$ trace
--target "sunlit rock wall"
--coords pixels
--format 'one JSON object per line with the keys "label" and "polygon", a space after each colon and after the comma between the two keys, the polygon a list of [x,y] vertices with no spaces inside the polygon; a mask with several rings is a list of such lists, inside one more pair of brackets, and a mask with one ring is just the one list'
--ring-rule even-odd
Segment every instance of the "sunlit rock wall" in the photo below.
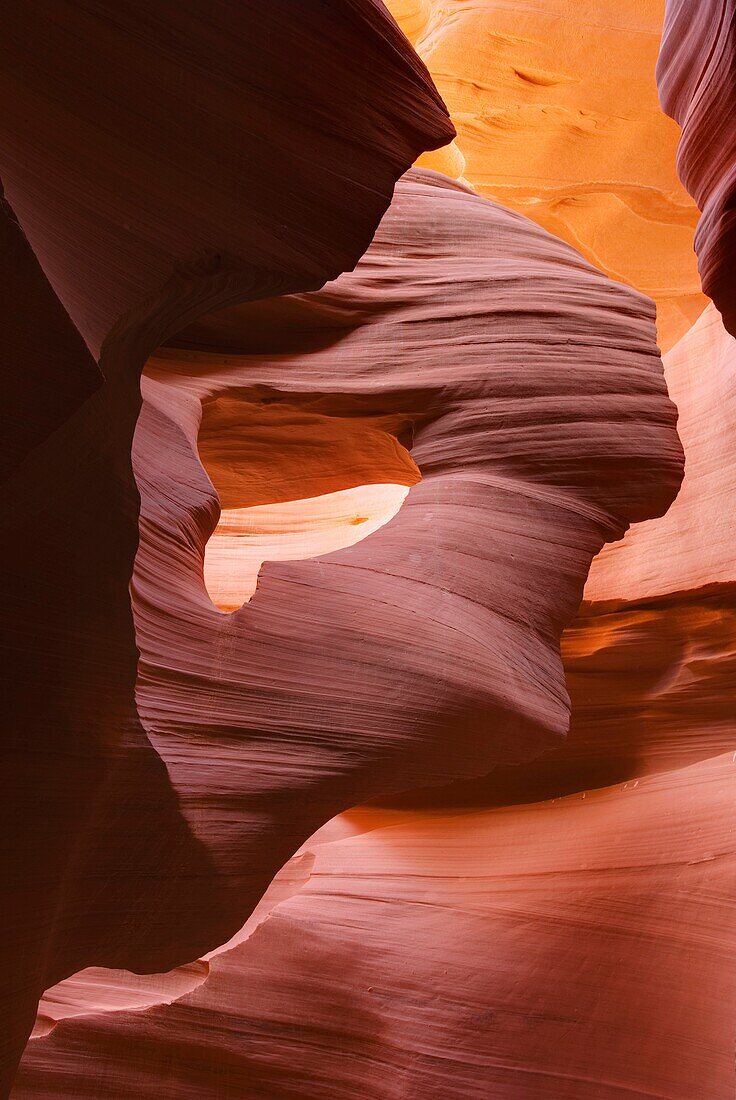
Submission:
{"label": "sunlit rock wall", "polygon": [[[15,524],[4,613],[13,633],[12,782],[5,1030],[8,1083],[42,997],[11,1097],[370,1100],[581,1100],[733,1098],[736,922],[733,916],[736,621],[733,507],[736,360],[728,282],[732,11],[728,4],[645,3],[392,0],[391,9],[446,101],[455,136],[425,70],[376,1],[315,7],[275,0],[242,25],[228,3],[190,24],[181,11],[60,12],[41,75],[22,60],[34,31],[22,16],[12,40],[4,179],[32,252],[9,217],[9,270],[23,273],[10,332],[30,385],[13,390],[20,426],[9,446]],[[96,39],[104,64],[63,51],[72,39]],[[197,105],[188,120],[200,143],[180,144],[183,93]],[[60,398],[33,404],[38,377]],[[157,80],[158,57],[180,74]],[[200,185],[217,168],[216,190]]]}
{"label": "sunlit rock wall", "polygon": [[[659,343],[665,351],[683,334],[705,306],[692,249],[692,234],[699,214],[676,176],[677,127],[660,109],[654,77],[664,11],[664,0],[475,0],[390,0],[389,7],[429,68],[450,112],[458,134],[450,147],[426,156],[426,163],[452,176],[463,176],[477,191],[520,211],[569,243],[613,278],[639,288],[657,302]],[[706,28],[710,17],[689,4],[693,23]]]}

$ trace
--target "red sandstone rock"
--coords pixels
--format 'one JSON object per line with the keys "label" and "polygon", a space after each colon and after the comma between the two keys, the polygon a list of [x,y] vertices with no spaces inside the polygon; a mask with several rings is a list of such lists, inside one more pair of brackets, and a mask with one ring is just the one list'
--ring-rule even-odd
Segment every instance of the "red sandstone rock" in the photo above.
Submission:
{"label": "red sandstone rock", "polygon": [[359,1095],[376,1100],[467,1098],[471,1100],[616,1100],[623,1095],[730,1100],[733,1083],[732,1018],[736,1008],[735,937],[731,900],[735,886],[734,769],[731,753],[693,767],[620,787],[524,806],[456,815],[407,815],[400,825],[376,815],[359,835],[312,848],[312,871],[303,887],[276,907],[248,940],[212,960],[205,984],[170,1006],[61,1022],[48,1038],[30,1043],[13,1099],[81,1096],[271,1100],[342,1100]]}
{"label": "red sandstone rock", "polygon": [[3,379],[2,437],[0,441],[1,476],[4,483],[19,462],[82,404],[104,381],[93,358],[56,297],[10,210],[0,196],[0,301],[3,347],[7,365]]}
{"label": "red sandstone rock", "polygon": [[455,133],[427,72],[379,0],[350,0],[305,6],[302,0],[209,0],[185,5],[162,0],[153,7],[138,0],[97,0],[92,4],[34,1],[12,5],[0,87],[5,108],[0,125],[0,171],[8,199],[56,292],[96,354],[115,325],[118,334],[145,320],[155,331],[146,353],[183,324],[184,317],[229,302],[316,287],[354,265],[367,246],[392,194],[395,180],[423,150],[447,143]]}
{"label": "red sandstone rock", "polygon": [[734,79],[736,60],[736,6],[733,0],[667,0],[665,20],[657,76],[663,108],[683,127],[677,161],[680,178],[702,211],[695,242],[703,288],[721,312],[727,330],[736,335],[736,138],[736,83]]}
{"label": "red sandstone rock", "polygon": [[[259,927],[250,925],[232,948],[210,960],[210,972],[198,988],[170,1006],[69,1021],[28,1049],[14,1097],[72,1096],[94,1088],[89,1065],[114,1099],[135,1091],[150,1097],[344,1098],[358,1094],[381,1100],[412,1094],[430,1098],[452,1095],[507,1100],[613,1100],[625,1093],[677,1100],[730,1100],[733,1091],[732,1020],[736,1002],[733,956],[734,825],[733,670],[736,659],[736,624],[727,543],[715,537],[710,555],[699,534],[728,509],[733,458],[730,395],[735,344],[712,308],[665,360],[666,375],[678,401],[689,477],[670,514],[637,527],[596,560],[583,612],[564,636],[563,650],[574,708],[569,744],[531,764],[499,770],[488,780],[424,794],[424,810],[376,809],[346,814],[313,839],[276,881]],[[433,799],[458,807],[453,814],[430,808]],[[705,585],[699,561],[719,583]]]}
{"label": "red sandstone rock", "polygon": [[[304,295],[356,261],[411,156],[453,133],[427,76],[376,2],[311,7],[278,1],[244,8],[241,26],[228,3],[202,10],[63,5],[39,42],[34,5],[17,14],[4,81],[1,162],[12,202],[54,288],[101,362],[108,383],[40,446],[15,481],[2,613],[13,637],[6,837],[22,837],[9,872],[22,887],[0,961],[12,1007],[1,1032],[10,1065],[29,1029],[39,989],[92,965],[51,994],[13,1096],[300,1097],[406,1096],[615,1097],[627,1090],[691,1100],[699,1088],[725,1100],[731,1056],[724,1024],[733,995],[728,956],[730,758],[703,761],[727,744],[732,620],[711,604],[661,611],[642,606],[634,549],[564,642],[575,712],[570,745],[559,748],[569,712],[558,649],[560,632],[575,613],[592,554],[633,522],[663,513],[678,487],[682,461],[654,341],[651,303],[607,279],[544,230],[429,173],[410,173],[357,271]],[[266,563],[253,601],[231,616],[213,606],[204,584],[203,557],[222,502],[226,514],[378,484],[391,484],[405,505],[366,541],[314,561]],[[325,827],[257,905],[272,875],[321,822],[358,800],[482,773],[499,764],[495,778],[423,796],[497,804],[462,819],[385,809]],[[127,586],[136,539],[137,503],[129,465],[139,369],[158,343],[169,341],[149,362],[133,456],[143,504],[133,596],[141,663],[138,678]],[[696,540],[671,555],[682,575],[710,577]],[[151,978],[116,977],[101,967],[150,970]],[[545,806],[498,806],[573,791]],[[247,298],[269,300],[200,316]],[[595,778],[611,789],[585,793]]]}
{"label": "red sandstone rock", "polygon": [[[565,725],[558,689],[544,690],[540,674],[554,669],[543,654],[577,601],[579,581],[570,570],[588,538],[594,548],[621,524],[667,506],[680,458],[653,347],[635,341],[651,331],[644,300],[600,278],[571,251],[525,221],[430,174],[414,173],[400,187],[395,203],[358,271],[313,296],[239,310],[242,355],[177,350],[161,353],[150,363],[145,384],[150,404],[139,429],[137,466],[144,495],[144,522],[155,526],[139,551],[139,641],[145,654],[139,702],[156,707],[157,678],[163,674],[176,696],[185,690],[176,662],[196,659],[174,643],[184,628],[177,615],[209,631],[250,638],[249,651],[291,587],[318,624],[317,594],[331,606],[340,592],[358,592],[371,576],[348,579],[350,569],[381,571],[394,577],[393,600],[410,599],[399,618],[411,615],[415,630],[430,631],[432,619],[446,619],[441,641],[462,607],[465,634],[472,614],[490,613],[494,631],[528,630],[521,668],[509,645],[475,651],[473,661],[488,661],[488,704],[516,718],[542,688],[532,722],[553,733]],[[241,432],[246,476],[231,504],[263,503],[260,485],[250,483],[251,420],[258,417],[259,446],[268,449],[268,418],[274,408],[298,409],[353,425],[355,448],[379,418],[408,442],[423,478],[391,525],[334,562],[266,567],[258,599],[233,622],[202,609],[201,548],[207,533],[206,490],[194,451],[201,399],[207,408],[223,400],[240,401],[241,413],[220,443],[236,452]],[[158,560],[179,561],[190,577],[176,587],[186,606],[177,612],[155,566]],[[338,703],[348,728],[350,701],[325,671],[330,652],[321,652],[311,674]],[[421,722],[421,688],[412,708],[385,700],[387,728],[399,729],[407,708]],[[546,578],[530,544],[526,555],[509,544],[539,539],[536,523],[547,532]],[[323,334],[318,346],[301,355],[298,375],[281,347],[300,341],[308,348],[315,328]],[[437,684],[432,680],[430,722],[446,729]],[[638,467],[647,448],[651,456],[646,478],[623,478],[625,464]],[[453,362],[430,338],[442,316]],[[408,596],[415,581],[443,592],[420,614],[427,591]],[[372,628],[360,636],[361,663],[369,666]],[[525,279],[513,262],[516,250],[524,254],[535,279]],[[312,495],[320,479],[301,468],[304,495]],[[330,608],[330,651],[340,644],[334,605]],[[614,345],[628,344],[627,352],[600,347],[601,322]],[[385,337],[402,325],[402,359]],[[454,692],[475,691],[458,666]],[[379,480],[386,466],[372,443],[376,473],[365,480]],[[575,523],[576,555],[555,530],[568,532]],[[541,656],[532,677],[522,671],[535,649]],[[511,757],[528,755],[523,744],[504,750]],[[312,629],[289,645],[313,644]],[[526,368],[522,376],[514,369],[523,346]],[[607,430],[621,408],[621,429],[614,434]],[[544,439],[538,439],[534,415],[544,418]],[[183,709],[181,719],[190,724],[197,706]],[[275,426],[271,446],[281,449],[281,435]],[[416,481],[413,464],[406,466],[407,483]],[[295,664],[304,674],[308,649]],[[599,511],[604,490],[609,518]],[[546,307],[555,287],[557,309]],[[184,336],[202,342],[199,328]],[[273,348],[264,342],[273,325]],[[382,646],[375,665],[387,659]],[[157,644],[145,645],[148,630]],[[615,374],[627,371],[625,386]]]}
{"label": "red sandstone rock", "polygon": [[390,199],[395,180],[421,150],[446,142],[454,131],[426,72],[378,0],[346,0],[307,8],[296,0],[147,5],[126,0],[121,3],[12,4],[5,22],[0,131],[0,169],[9,202],[49,282],[97,358],[106,383],[83,402],[100,379],[87,350],[36,270],[31,253],[12,224],[8,230],[17,258],[14,281],[3,304],[34,311],[5,322],[7,372],[22,370],[28,384],[15,452],[34,447],[3,493],[10,534],[3,539],[1,616],[6,655],[4,838],[14,838],[1,872],[10,892],[0,936],[4,996],[0,1013],[0,1063],[5,1083],[32,1025],[39,992],[58,979],[92,963],[159,972],[194,958],[230,934],[232,920],[208,852],[188,831],[166,770],[139,723],[134,701],[137,658],[128,586],[138,539],[138,497],[131,466],[132,437],[140,405],[138,373],[157,344],[205,311],[248,298],[316,287],[358,261]]}
{"label": "red sandstone rock", "polygon": [[[496,763],[524,760],[555,744],[567,728],[567,706],[558,651],[558,633],[576,609],[590,556],[629,521],[665,508],[678,482],[681,458],[655,348],[650,307],[641,296],[609,282],[561,243],[528,222],[430,173],[412,173],[399,185],[394,203],[358,270],[311,296],[248,306],[184,333],[178,342],[208,340],[211,351],[161,350],[146,369],[144,408],[136,437],[135,462],[142,499],[142,539],[133,586],[140,664],[138,710],[177,791],[185,817],[233,890],[233,931],[290,851],[336,811],[388,791],[486,772]],[[266,564],[253,600],[231,619],[212,606],[202,580],[203,547],[217,517],[217,502],[195,452],[201,411],[224,400],[241,403],[241,419],[231,418],[221,442],[231,453],[230,507],[263,503],[261,484],[249,460],[253,422],[260,447],[281,446],[280,420],[259,410],[289,409],[292,424],[350,423],[355,451],[382,426],[386,448],[369,445],[377,466],[363,478],[380,481],[389,437],[395,433],[412,451],[403,461],[408,483],[417,481],[396,517],[363,543],[317,561]],[[305,497],[320,484],[319,457],[299,467]],[[244,450],[242,474],[231,467],[241,436]],[[215,349],[240,339],[241,354]],[[323,460],[332,471],[332,452],[326,443]],[[645,461],[645,476],[625,476]],[[297,372],[292,349],[302,346]]]}
{"label": "red sandstone rock", "polygon": [[[654,341],[649,301],[591,269],[575,252],[531,223],[431,173],[409,173],[358,270],[312,295],[243,307],[193,326],[150,361],[144,380],[145,402],[136,437],[135,464],[142,497],[141,544],[132,588],[140,653],[138,711],[170,777],[188,828],[212,862],[207,924],[213,936],[229,921],[234,933],[279,866],[321,822],[359,800],[412,786],[487,772],[495,763],[528,759],[558,742],[567,727],[567,704],[558,649],[559,632],[576,610],[591,556],[630,521],[666,509],[680,479],[681,455]],[[234,461],[239,430],[246,446],[259,407],[301,411],[311,439],[333,439],[320,418],[351,422],[352,454],[379,430],[403,442],[412,460],[397,445],[373,448],[379,473],[388,454],[413,486],[398,515],[363,543],[316,561],[265,564],[253,601],[230,617],[211,606],[201,572],[205,541],[217,518],[217,501],[196,453],[200,416],[223,399],[242,402],[242,422],[230,416],[212,470],[219,477],[222,446],[229,456],[228,503],[246,507],[262,483]],[[107,1069],[105,1043],[99,1047],[103,1078],[75,1079],[75,1088],[133,1088],[133,1078]],[[314,454],[302,471],[304,493],[312,493],[332,460],[329,445],[324,469]],[[249,1095],[240,1079],[219,1085],[196,1076],[193,1093],[219,1088]],[[63,1043],[71,1022],[58,1024],[48,1041]],[[179,1062],[184,1053],[173,1033],[168,1062]],[[32,1062],[47,1049],[39,1038],[29,1052]],[[140,1088],[163,1088],[155,1072]],[[274,416],[275,443],[279,443],[281,418]],[[140,1052],[127,1048],[132,1067]],[[43,1075],[52,1096],[56,1081]]]}

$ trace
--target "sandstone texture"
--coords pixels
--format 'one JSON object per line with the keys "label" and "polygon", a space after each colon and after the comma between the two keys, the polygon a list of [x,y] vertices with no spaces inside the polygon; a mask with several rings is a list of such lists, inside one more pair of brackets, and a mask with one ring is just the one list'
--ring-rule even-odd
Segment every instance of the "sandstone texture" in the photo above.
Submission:
{"label": "sandstone texture", "polygon": [[590,1100],[733,1100],[736,973],[735,669],[736,318],[733,289],[733,6],[730,0],[389,0],[287,0],[46,3],[11,4],[1,74],[0,298],[6,347],[3,486],[7,521],[1,568],[5,705],[0,1030],[0,1096],[21,1100]]}

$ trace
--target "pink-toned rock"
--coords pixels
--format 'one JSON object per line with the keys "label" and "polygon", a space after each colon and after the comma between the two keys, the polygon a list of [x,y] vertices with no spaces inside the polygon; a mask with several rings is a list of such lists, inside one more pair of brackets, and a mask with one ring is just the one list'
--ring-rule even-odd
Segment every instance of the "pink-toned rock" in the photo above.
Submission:
{"label": "pink-toned rock", "polygon": [[[136,694],[147,741],[130,710],[129,612],[117,583],[90,592],[125,644],[118,668],[91,630],[81,670],[97,693],[57,690],[73,678],[80,649],[49,659],[52,711],[125,726],[127,740],[82,738],[78,760],[33,761],[20,788],[22,807],[61,780],[35,871],[42,880],[70,850],[51,919],[29,892],[27,942],[51,923],[49,980],[83,961],[161,970],[201,952],[203,961],[149,977],[89,969],[50,989],[13,1097],[298,1100],[494,1098],[509,1100],[619,1100],[623,1096],[731,1100],[733,1089],[734,936],[733,695],[736,649],[731,526],[734,343],[712,307],[668,354],[665,371],[678,406],[688,474],[669,515],[682,460],[653,342],[651,305],[590,269],[574,252],[529,223],[429,173],[409,173],[360,266],[321,290],[242,306],[196,319],[149,360],[133,459],[144,505],[133,592],[141,661]],[[712,94],[720,139],[729,134],[723,64],[732,40],[717,18],[700,27],[687,4],[671,4],[663,52],[663,94],[687,105],[682,161],[702,191],[701,258],[716,300],[728,299],[728,218],[724,146],[697,147],[711,123],[700,110]],[[84,509],[73,531],[50,525],[30,569],[60,548],[72,591],[43,590],[56,612],[23,629],[21,646],[61,633],[99,545],[109,561],[135,510],[100,533]],[[103,404],[91,426],[82,418],[84,445],[128,486],[126,439]],[[571,734],[557,642],[577,606],[591,556],[606,539],[620,539],[596,560],[581,611],[561,639],[572,714]],[[82,760],[95,799],[66,807]],[[421,35],[437,6],[400,4]],[[21,526],[38,503],[32,475],[20,486]],[[344,813],[306,839],[325,819],[359,799],[378,796],[384,805]],[[198,279],[173,283],[173,297],[205,302]],[[80,496],[62,496],[53,519],[96,483],[83,464]],[[549,68],[512,77],[544,89]],[[348,547],[351,524],[373,534]],[[9,607],[19,610],[28,588],[16,585]],[[264,896],[269,877],[298,848]],[[81,531],[81,560],[70,552]]]}
{"label": "pink-toned rock", "polygon": [[[161,349],[147,366],[134,458],[142,497],[141,542],[132,589],[140,657],[137,705],[152,744],[164,762],[188,830],[211,862],[209,875],[197,869],[198,888],[209,910],[195,914],[214,945],[236,931],[278,868],[321,823],[359,800],[531,758],[560,741],[568,724],[568,706],[558,648],[560,631],[576,611],[591,556],[629,522],[666,509],[679,483],[682,459],[654,339],[652,306],[643,296],[614,284],[541,228],[431,173],[412,172],[398,186],[394,203],[358,270],[312,295],[242,307],[185,330],[174,347]],[[351,455],[379,430],[394,436],[395,446],[373,444],[376,464],[404,469],[412,486],[401,510],[367,540],[315,561],[265,563],[252,601],[234,615],[224,615],[210,602],[203,578],[204,545],[217,520],[217,499],[197,456],[201,411],[222,395],[243,402],[245,452],[253,405],[308,410],[310,449],[315,441],[315,416],[352,421]],[[261,484],[236,462],[237,418],[230,419],[228,503],[247,508]],[[305,495],[321,476],[319,455],[300,464]]]}
{"label": "pink-toned rock", "polygon": [[441,793],[415,792],[401,800],[403,805],[492,805],[542,799],[681,768],[736,748],[733,735],[733,682],[736,669],[736,601],[734,591],[732,511],[736,493],[734,380],[736,376],[736,341],[725,331],[718,313],[712,305],[663,361],[669,390],[679,409],[678,431],[685,447],[686,475],[677,499],[664,516],[635,525],[621,541],[607,546],[593,562],[579,615],[562,637],[562,652],[572,705],[571,731],[564,745],[525,767],[500,769],[476,781],[452,786]]}
{"label": "pink-toned rock", "polygon": [[736,63],[736,5],[733,0],[668,0],[657,72],[662,106],[683,128],[676,162],[680,178],[701,209],[702,215],[694,238],[703,289],[713,300],[723,316],[725,327],[736,336],[736,143],[736,83],[733,76]]}
{"label": "pink-toned rock", "polygon": [[[142,5],[131,0],[85,4],[33,2],[8,10],[3,44],[0,176],[21,230],[7,223],[13,269],[4,299],[5,375],[23,373],[18,402],[12,381],[7,416],[21,416],[7,435],[12,459],[28,452],[3,490],[7,530],[0,557],[0,621],[4,642],[4,780],[2,835],[13,842],[3,851],[0,944],[0,1090],[6,1089],[45,987],[91,964],[160,972],[194,958],[229,935],[232,922],[207,850],[191,835],[164,767],[140,724],[134,701],[137,657],[128,587],[138,540],[138,496],[131,465],[132,438],[140,406],[139,373],[155,346],[208,309],[276,293],[317,287],[358,261],[391,198],[395,181],[420,151],[448,141],[454,131],[426,72],[378,0],[343,0],[307,8],[297,0]],[[33,253],[71,321],[42,279]]]}
{"label": "pink-toned rock", "polygon": [[680,1100],[729,1100],[733,1091],[732,1019],[736,1009],[735,934],[731,900],[736,884],[734,784],[732,753],[690,768],[620,787],[524,806],[455,815],[406,815],[403,823],[384,826],[379,813],[354,837],[313,847],[312,871],[303,887],[275,907],[251,938],[212,960],[205,983],[170,1006],[61,1022],[48,1038],[30,1043],[12,1100],[81,1096],[226,1100],[342,1100],[359,1095],[375,1100],[467,1098],[471,1100],[617,1100],[624,1095]]}
{"label": "pink-toned rock", "polygon": [[736,495],[736,467],[733,458],[736,448],[736,340],[725,330],[719,313],[712,304],[664,359],[668,389],[679,410],[678,431],[686,446],[687,477],[674,504],[664,517],[635,526],[622,541],[607,547],[594,563],[585,591],[585,600],[592,603],[653,599],[736,582],[736,563],[733,552],[736,529],[732,506]]}
{"label": "pink-toned rock", "polygon": [[[568,709],[558,649],[559,633],[576,609],[591,556],[630,521],[665,509],[680,477],[681,456],[653,338],[652,308],[644,298],[611,282],[535,225],[429,172],[408,174],[358,270],[313,295],[247,306],[189,329],[178,340],[212,350],[162,349],[149,363],[144,381],[146,399],[136,438],[135,463],[142,500],[142,539],[133,586],[140,664],[137,699],[144,725],[170,776],[189,827],[212,857],[221,882],[231,893],[233,932],[287,855],[335,812],[378,794],[484,773],[498,763],[528,759],[558,742],[567,729]],[[248,458],[254,410],[291,409],[353,425],[349,456],[369,440],[379,469],[395,448],[373,442],[378,423],[412,451],[402,463],[413,486],[396,516],[364,542],[315,561],[266,563],[252,600],[236,616],[224,617],[208,598],[203,577],[204,545],[217,520],[217,501],[196,453],[201,410],[224,396],[242,403],[243,472],[237,466],[238,419],[230,419],[228,504],[245,509],[264,498]],[[308,497],[320,473],[312,419],[296,469]],[[270,414],[259,423],[259,446],[267,451],[269,415],[278,451],[281,419]]]}

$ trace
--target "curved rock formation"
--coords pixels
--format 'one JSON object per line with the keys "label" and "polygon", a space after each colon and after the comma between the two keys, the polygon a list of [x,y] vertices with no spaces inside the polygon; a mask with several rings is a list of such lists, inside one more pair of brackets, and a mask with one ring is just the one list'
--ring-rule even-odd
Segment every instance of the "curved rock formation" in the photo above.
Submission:
{"label": "curved rock formation", "polygon": [[[482,194],[523,213],[569,243],[609,275],[650,295],[657,303],[659,344],[667,351],[705,308],[692,245],[698,210],[678,180],[675,165],[678,129],[662,112],[657,101],[655,70],[665,0],[473,0],[389,0],[389,7],[427,65],[449,109],[458,134],[452,145],[424,157],[420,163],[466,180]],[[688,42],[716,17],[694,0],[688,7]],[[723,147],[723,136],[717,136],[710,147]],[[683,38],[679,27],[672,35],[675,44]]]}
{"label": "curved rock formation", "polygon": [[29,1048],[14,1097],[72,1096],[91,1083],[90,1062],[112,1099],[126,1095],[273,1098],[444,1096],[536,1100],[615,1100],[622,1095],[730,1100],[733,1090],[732,1021],[736,1005],[732,903],[735,870],[733,694],[736,622],[728,543],[715,538],[709,557],[702,531],[719,534],[715,507],[728,517],[733,463],[731,398],[736,346],[712,307],[665,360],[666,376],[679,401],[688,472],[682,492],[667,516],[637,526],[595,561],[581,614],[562,640],[574,712],[568,744],[530,765],[500,769],[487,779],[414,795],[412,810],[379,808],[346,814],[313,839],[275,881],[259,920],[216,957],[199,987],[173,1004],[136,1013],[94,1014],[64,1025]]}
{"label": "curved rock formation", "polygon": [[[230,920],[233,933],[279,866],[321,822],[360,800],[404,788],[487,772],[496,763],[526,760],[558,742],[567,728],[568,708],[558,650],[559,632],[576,611],[591,556],[630,522],[664,510],[678,488],[682,458],[654,340],[652,307],[644,297],[610,282],[566,246],[529,222],[432,173],[412,172],[398,186],[394,202],[359,268],[314,294],[242,307],[194,325],[150,360],[144,380],[145,402],[136,437],[135,464],[142,497],[141,540],[133,588],[140,661],[137,705],[152,744],[164,762],[190,833],[211,859],[208,924],[214,936]],[[265,564],[253,600],[235,615],[224,615],[210,603],[203,580],[204,545],[217,520],[217,500],[196,453],[203,410],[224,399],[243,403],[242,441],[248,456],[253,405],[267,409],[257,428],[272,424],[277,447],[284,417],[305,427],[305,452],[320,437],[325,451],[305,461],[303,489],[309,493],[331,467],[331,440],[351,422],[349,456],[378,431],[393,439],[369,448],[379,466],[359,472],[372,481],[386,465],[413,485],[395,518],[358,545],[315,561]],[[262,480],[233,463],[238,433],[226,441],[228,503],[262,508]],[[134,1079],[108,1067],[107,1039],[98,1047],[100,1075],[80,1088],[131,1089]],[[63,1021],[29,1050],[30,1067],[87,1022]],[[208,1086],[197,1076],[196,1089],[253,1096],[236,1076],[224,1084],[215,1077]],[[59,1077],[43,1075],[49,1094],[71,1088],[76,1055]],[[204,434],[202,449],[218,478],[224,473]],[[274,490],[283,497],[294,471],[285,466]],[[161,1091],[161,1079],[154,1073],[134,1087]],[[17,1089],[39,1088],[31,1069]],[[165,1088],[183,1089],[174,1071]],[[132,1059],[136,1044],[119,1034]],[[211,976],[199,989],[209,997]]]}
{"label": "curved rock formation", "polygon": [[522,768],[503,768],[473,782],[453,785],[441,793],[417,791],[402,799],[402,806],[484,806],[535,801],[681,769],[735,749],[733,730],[733,678],[736,667],[736,610],[733,544],[734,461],[736,342],[725,330],[713,305],[663,360],[669,389],[679,408],[678,430],[686,448],[686,474],[681,492],[665,516],[633,526],[622,541],[606,546],[593,563],[578,616],[562,637],[562,653],[572,706],[571,732],[563,746]]}
{"label": "curved rock formation", "polygon": [[27,245],[10,225],[16,279],[6,302],[37,312],[6,325],[12,371],[23,369],[29,387],[17,435],[28,452],[4,494],[11,535],[3,540],[1,613],[6,652],[4,837],[14,837],[1,876],[13,889],[0,934],[0,969],[4,976],[0,1029],[1,1082],[7,1081],[32,1025],[38,996],[51,982],[91,964],[161,971],[194,958],[229,935],[230,923],[216,930],[204,914],[222,912],[209,855],[187,828],[163,763],[140,725],[134,702],[137,655],[128,587],[138,540],[138,496],[131,465],[132,437],[140,405],[138,374],[155,346],[204,311],[248,298],[316,287],[358,261],[391,197],[395,180],[421,151],[449,140],[454,132],[429,77],[378,0],[342,0],[308,10],[296,0],[143,5],[135,1],[47,4],[12,4],[5,25],[0,132],[0,171],[12,209],[50,284],[96,358],[106,383],[84,400],[101,380],[88,352],[33,267]]}
{"label": "curved rock formation", "polygon": [[[733,675],[736,647],[730,524],[734,343],[711,306],[667,355],[666,372],[680,408],[688,477],[672,510],[684,463],[654,335],[654,293],[663,343],[673,342],[704,306],[688,255],[695,208],[673,178],[674,127],[656,111],[653,72],[660,4],[400,0],[393,7],[447,95],[458,138],[427,72],[378,1],[140,4],[32,4],[9,13],[0,167],[14,211],[5,225],[9,343],[28,385],[17,386],[6,505],[14,526],[3,552],[1,616],[10,638],[5,838],[14,899],[0,934],[2,1095],[47,989],[12,1097],[293,1100],[426,1097],[730,1099],[733,1085]],[[727,26],[684,28],[685,3],[671,7],[661,65],[702,135],[697,106],[722,85]],[[696,141],[687,155],[723,199],[724,151],[698,158]],[[430,159],[457,181],[417,168],[393,184],[419,152],[440,146]],[[469,191],[462,178],[518,208],[511,212]],[[727,201],[707,241],[718,259]],[[667,51],[684,32],[688,69]]]}
{"label": "curved rock formation", "polygon": [[736,5],[733,0],[668,0],[657,74],[663,108],[682,126],[682,135],[676,159],[680,177],[702,212],[695,239],[703,290],[711,297],[722,314],[726,328],[736,336],[736,283],[734,273],[736,257],[736,136],[733,123],[736,110],[736,82],[733,75],[736,62]]}
{"label": "curved rock formation", "polygon": [[[527,222],[432,174],[409,173],[358,270],[310,297],[238,308],[236,317],[213,318],[183,333],[178,342],[202,343],[208,330],[211,350],[162,349],[149,363],[134,458],[142,497],[142,540],[133,587],[140,665],[137,698],[143,722],[171,777],[189,826],[213,856],[232,895],[233,931],[285,858],[335,811],[387,791],[487,772],[492,765],[534,757],[564,734],[569,719],[557,646],[561,627],[574,615],[591,555],[630,521],[666,509],[679,479],[681,457],[653,340],[651,308],[643,298],[607,281],[566,247]],[[363,452],[375,465],[360,474],[370,484],[389,468],[413,487],[395,518],[365,542],[316,562],[266,564],[255,597],[237,617],[224,619],[207,599],[202,572],[203,547],[215,523],[217,503],[196,454],[201,409],[224,399],[242,405],[243,476],[230,475],[228,504],[263,507],[262,482],[251,460],[253,408],[259,411],[256,445],[280,450],[283,418],[288,417],[294,449],[310,455],[318,425],[324,450],[300,465],[304,495],[313,496],[324,469],[334,470],[330,437],[352,425],[344,475],[346,489],[357,477],[349,456]],[[215,350],[218,337],[231,350],[234,325],[240,327],[241,354]],[[275,466],[274,497],[294,494],[282,488],[279,459]],[[412,623],[412,647],[405,646],[405,623]],[[646,476],[625,476],[646,461]],[[293,369],[294,347],[301,347],[298,372]]]}
{"label": "curved rock formation", "polygon": [[316,287],[356,264],[391,198],[395,180],[423,150],[447,143],[454,135],[443,105],[424,68],[378,0],[347,0],[306,10],[300,0],[259,0],[246,6],[223,0],[182,5],[165,0],[152,11],[134,0],[87,4],[34,2],[13,7],[0,89],[6,106],[0,129],[2,177],[8,199],[56,292],[95,353],[123,317],[129,326],[154,312],[160,328],[148,352],[181,325],[186,314],[236,301]]}
{"label": "curved rock formation", "polygon": [[207,962],[199,960],[163,974],[146,974],[140,975],[125,971],[100,968],[88,968],[64,980],[46,991],[40,1003],[32,1038],[49,1034],[60,1020],[102,1012],[114,1012],[170,1003],[202,984],[208,973]]}
{"label": "curved rock formation", "polygon": [[23,459],[102,385],[103,379],[93,358],[56,297],[9,207],[0,196],[0,304],[4,350],[8,365],[4,375],[2,433],[0,444],[0,469],[3,484]]}
{"label": "curved rock formation", "polygon": [[651,600],[678,593],[701,592],[736,582],[736,563],[733,552],[736,525],[732,513],[732,503],[736,496],[736,467],[733,458],[736,447],[736,342],[725,330],[719,312],[711,304],[687,334],[664,358],[668,390],[679,411],[678,430],[686,445],[687,478],[672,508],[665,517],[635,526],[621,542],[607,547],[595,562],[585,590],[586,601],[602,603]]}
{"label": "curved rock formation", "polygon": [[450,816],[407,815],[403,823],[383,827],[379,817],[360,835],[313,848],[314,865],[305,886],[277,905],[250,939],[212,960],[209,977],[200,988],[168,1007],[61,1022],[47,1039],[31,1043],[13,1099],[74,1096],[99,1088],[112,1100],[130,1096],[321,1100],[467,1097],[473,1100],[618,1100],[622,1096],[726,1100],[733,1092],[732,1019],[736,1007],[735,934],[731,903],[736,873],[734,842],[734,763],[728,756],[637,784],[525,806]]}

